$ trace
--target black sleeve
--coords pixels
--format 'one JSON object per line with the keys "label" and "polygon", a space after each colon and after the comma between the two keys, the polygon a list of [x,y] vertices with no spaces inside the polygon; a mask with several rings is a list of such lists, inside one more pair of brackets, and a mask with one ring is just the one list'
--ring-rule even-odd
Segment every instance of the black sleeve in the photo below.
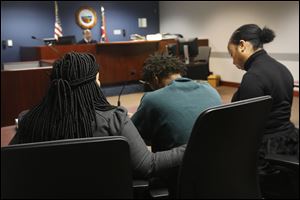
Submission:
{"label": "black sleeve", "polygon": [[77,44],[86,44],[84,40],[80,40]]}

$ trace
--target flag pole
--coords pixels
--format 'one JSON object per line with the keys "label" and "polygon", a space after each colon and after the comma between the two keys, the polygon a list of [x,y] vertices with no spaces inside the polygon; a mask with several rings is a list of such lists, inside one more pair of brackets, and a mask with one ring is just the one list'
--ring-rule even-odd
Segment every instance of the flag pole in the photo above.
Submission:
{"label": "flag pole", "polygon": [[101,6],[101,19],[102,17],[101,23],[102,21],[101,28],[101,35],[100,42],[108,42],[108,39],[106,34],[106,30],[105,15],[105,10],[103,6]]}

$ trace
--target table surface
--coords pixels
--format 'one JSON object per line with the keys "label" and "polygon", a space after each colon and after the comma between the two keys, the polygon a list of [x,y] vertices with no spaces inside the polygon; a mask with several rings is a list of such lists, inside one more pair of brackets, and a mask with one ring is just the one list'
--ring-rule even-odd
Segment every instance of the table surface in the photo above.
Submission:
{"label": "table surface", "polygon": [[1,130],[1,147],[7,146],[16,133],[16,125],[11,125],[13,126],[2,127]]}

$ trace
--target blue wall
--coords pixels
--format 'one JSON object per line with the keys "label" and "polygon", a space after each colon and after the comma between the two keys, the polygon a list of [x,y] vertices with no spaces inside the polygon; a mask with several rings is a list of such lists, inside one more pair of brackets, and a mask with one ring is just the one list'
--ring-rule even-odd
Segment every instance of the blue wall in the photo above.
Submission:
{"label": "blue wall", "polygon": [[[58,1],[59,13],[62,25],[64,35],[75,35],[77,40],[78,41],[82,39],[82,29],[76,24],[75,17],[75,13],[79,8],[81,6],[91,6],[96,10],[98,18],[97,24],[92,30],[94,40],[100,40],[100,32],[101,20],[100,7],[104,5],[107,28],[107,34],[110,41],[124,41],[129,40],[130,34],[136,33],[142,35],[157,33],[159,32],[159,10],[158,1]],[[43,43],[38,41],[32,40],[31,37],[33,35],[39,38],[53,37],[54,31],[54,24],[55,20],[54,11],[54,1],[1,1],[1,41],[9,39],[12,39],[14,46],[11,48],[1,49],[1,63],[5,62],[20,61],[19,50],[20,46],[32,46],[43,45]],[[138,18],[147,18],[147,28],[138,28]],[[126,29],[126,36],[120,35],[113,35],[113,29]]]}

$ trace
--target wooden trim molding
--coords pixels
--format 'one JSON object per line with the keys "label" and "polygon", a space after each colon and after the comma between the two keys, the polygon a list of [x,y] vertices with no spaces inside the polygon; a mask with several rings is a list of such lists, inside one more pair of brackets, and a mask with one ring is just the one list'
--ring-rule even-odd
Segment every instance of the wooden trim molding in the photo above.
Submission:
{"label": "wooden trim molding", "polygon": [[240,85],[240,83],[225,81],[220,81],[220,85],[223,86],[233,87],[238,88]]}
{"label": "wooden trim molding", "polygon": [[[225,81],[220,81],[220,85],[223,86],[233,87],[238,88],[240,85],[240,83]],[[293,95],[295,97],[299,97],[299,91],[298,90],[294,90]]]}

